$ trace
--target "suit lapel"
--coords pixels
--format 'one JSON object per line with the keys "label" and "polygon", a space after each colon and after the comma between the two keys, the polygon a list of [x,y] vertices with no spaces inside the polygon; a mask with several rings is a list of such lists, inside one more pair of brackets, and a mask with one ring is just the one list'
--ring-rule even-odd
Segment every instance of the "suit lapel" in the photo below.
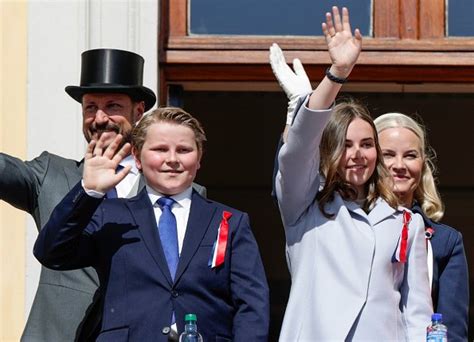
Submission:
{"label": "suit lapel", "polygon": [[143,189],[137,196],[126,202],[137,225],[146,247],[159,267],[170,286],[173,284],[161,243],[157,229],[156,223],[156,219],[154,214],[152,205],[149,199],[146,189]]}
{"label": "suit lapel", "polygon": [[189,217],[182,249],[176,274],[175,281],[177,282],[187,267],[199,247],[204,236],[208,229],[217,207],[212,203],[207,201],[193,190],[192,199]]}
{"label": "suit lapel", "polygon": [[77,168],[66,167],[63,167],[64,173],[65,173],[69,189],[71,189],[80,181],[82,177],[83,167],[83,160],[77,164]]}

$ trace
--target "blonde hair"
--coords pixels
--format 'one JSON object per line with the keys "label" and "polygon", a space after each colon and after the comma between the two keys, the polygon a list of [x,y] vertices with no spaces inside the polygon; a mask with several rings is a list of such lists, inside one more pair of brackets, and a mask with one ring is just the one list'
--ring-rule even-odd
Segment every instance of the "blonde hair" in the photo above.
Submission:
{"label": "blonde hair", "polygon": [[435,151],[428,145],[426,137],[426,131],[423,125],[417,122],[412,118],[402,113],[386,113],[376,118],[374,121],[378,134],[384,130],[390,128],[405,128],[413,132],[418,138],[420,142],[420,147],[423,160],[422,175],[419,183],[414,192],[414,198],[420,205],[424,213],[432,220],[438,221],[444,216],[444,205],[438,192],[434,175],[436,171],[434,161],[436,157]]}
{"label": "blonde hair", "polygon": [[333,200],[336,191],[346,200],[353,200],[357,199],[357,190],[350,184],[345,181],[343,177],[338,171],[338,166],[344,152],[347,130],[350,124],[354,119],[359,118],[369,123],[372,128],[377,152],[376,167],[373,173],[366,183],[367,199],[364,206],[364,210],[368,210],[374,205],[376,200],[381,197],[391,206],[395,208],[398,204],[398,199],[393,192],[390,175],[383,161],[382,155],[373,121],[366,107],[352,99],[348,99],[343,102],[336,105],[330,118],[322,134],[320,146],[320,154],[321,158],[320,171],[325,177],[325,181],[323,189],[317,195],[319,209],[328,219],[334,215],[325,211],[325,204]]}
{"label": "blonde hair", "polygon": [[139,155],[145,142],[148,129],[152,124],[160,122],[167,122],[185,126],[191,129],[194,133],[198,151],[202,156],[203,150],[203,144],[206,140],[206,136],[203,128],[200,122],[190,114],[178,107],[160,107],[145,115],[132,130],[131,137],[131,142],[137,156]]}

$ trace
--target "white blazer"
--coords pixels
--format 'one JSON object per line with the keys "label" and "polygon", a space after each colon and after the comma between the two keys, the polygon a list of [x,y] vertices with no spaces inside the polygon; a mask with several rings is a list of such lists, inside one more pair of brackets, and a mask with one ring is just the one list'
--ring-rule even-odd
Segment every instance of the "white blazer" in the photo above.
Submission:
{"label": "white blazer", "polygon": [[367,214],[354,202],[344,200],[337,194],[332,202],[326,206],[327,212],[335,214],[334,218],[328,219],[320,212],[315,197],[323,180],[319,172],[319,145],[322,133],[332,110],[312,111],[302,105],[289,132],[288,140],[279,153],[279,172],[276,179],[276,192],[285,229],[287,259],[292,281],[291,289],[279,341],[289,342],[300,341],[424,341],[432,310],[426,255],[423,220],[420,215],[413,214],[409,227],[409,237],[406,264],[398,262],[395,258],[403,223],[402,210],[392,208],[380,198],[373,209]]}

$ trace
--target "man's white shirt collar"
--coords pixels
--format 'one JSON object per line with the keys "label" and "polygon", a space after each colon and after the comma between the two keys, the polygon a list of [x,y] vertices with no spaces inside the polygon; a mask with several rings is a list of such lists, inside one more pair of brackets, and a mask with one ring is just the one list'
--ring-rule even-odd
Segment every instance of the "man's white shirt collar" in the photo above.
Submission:
{"label": "man's white shirt collar", "polygon": [[130,154],[122,160],[119,164],[120,165],[124,167],[129,166],[130,164],[131,168],[130,172],[136,175],[140,172],[139,171],[136,165],[134,157]]}

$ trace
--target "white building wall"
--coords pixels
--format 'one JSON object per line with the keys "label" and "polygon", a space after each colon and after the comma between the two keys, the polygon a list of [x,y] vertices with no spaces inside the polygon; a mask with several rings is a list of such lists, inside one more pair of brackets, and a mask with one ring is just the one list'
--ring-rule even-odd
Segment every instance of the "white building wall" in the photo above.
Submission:
{"label": "white building wall", "polygon": [[[80,77],[80,56],[83,51],[94,48],[115,48],[133,51],[145,58],[144,75],[144,85],[157,92],[158,60],[157,52],[158,28],[158,0],[30,0],[28,13],[28,159],[32,159],[45,150],[70,158],[81,159],[85,148],[85,141],[82,134],[81,106],[64,92],[66,85],[79,85]],[[30,217],[27,224],[25,319],[28,315],[39,280],[39,265],[32,255],[32,248],[38,232],[33,221]]]}

